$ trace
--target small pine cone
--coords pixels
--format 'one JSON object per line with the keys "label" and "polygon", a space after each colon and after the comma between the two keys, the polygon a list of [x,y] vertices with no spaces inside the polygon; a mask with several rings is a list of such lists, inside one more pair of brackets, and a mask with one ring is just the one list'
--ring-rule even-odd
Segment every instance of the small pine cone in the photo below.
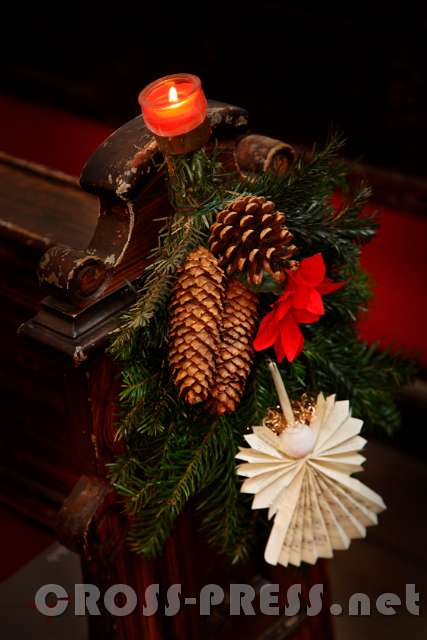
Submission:
{"label": "small pine cone", "polygon": [[169,341],[169,358],[173,379],[179,390],[181,396],[190,404],[195,404],[206,400],[213,382],[216,355],[220,336],[220,324],[222,315],[224,288],[223,284],[224,274],[215,257],[206,248],[198,247],[188,255],[177,279],[170,308]]}
{"label": "small pine cone", "polygon": [[219,415],[233,412],[240,402],[252,364],[254,355],[253,341],[255,336],[258,312],[258,299],[256,294],[250,290],[236,278],[232,278],[229,282],[225,293],[221,332],[221,340],[216,361],[216,368],[214,384],[211,390],[209,408],[212,413]]}
{"label": "small pine cone", "polygon": [[212,252],[219,257],[219,263],[229,276],[236,272],[248,271],[248,282],[255,285],[261,284],[265,271],[269,273],[274,280],[281,283],[286,279],[286,269],[292,267],[290,260],[297,249],[292,243],[292,235],[284,225],[285,215],[276,210],[275,203],[260,196],[241,196],[230,203],[226,209],[218,213],[215,222],[212,226],[209,241],[209,245]]}

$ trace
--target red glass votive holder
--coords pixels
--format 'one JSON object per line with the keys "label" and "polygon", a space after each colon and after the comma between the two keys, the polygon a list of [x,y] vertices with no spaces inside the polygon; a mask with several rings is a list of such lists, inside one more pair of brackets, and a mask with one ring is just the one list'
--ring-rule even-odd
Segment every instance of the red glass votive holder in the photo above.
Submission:
{"label": "red glass votive holder", "polygon": [[143,116],[147,127],[155,134],[161,148],[170,153],[185,153],[200,147],[207,142],[210,131],[207,122],[207,101],[202,89],[200,78],[191,74],[175,74],[158,79],[151,83],[141,91],[138,99],[141,106]]}

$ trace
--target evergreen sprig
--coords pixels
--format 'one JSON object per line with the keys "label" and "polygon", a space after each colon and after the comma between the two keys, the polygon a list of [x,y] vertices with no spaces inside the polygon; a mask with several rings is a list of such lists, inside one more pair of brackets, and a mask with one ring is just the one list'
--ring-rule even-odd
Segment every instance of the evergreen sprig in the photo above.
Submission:
{"label": "evergreen sprig", "polygon": [[[214,213],[240,194],[264,195],[273,200],[286,215],[286,225],[293,232],[300,258],[322,252],[331,278],[347,281],[345,287],[325,298],[325,314],[318,323],[304,326],[305,348],[298,360],[279,366],[290,395],[298,398],[303,392],[315,397],[320,390],[351,400],[354,414],[364,419],[368,428],[380,427],[389,432],[398,426],[399,417],[394,401],[394,390],[413,375],[413,367],[398,356],[358,341],[355,323],[361,311],[365,311],[370,294],[369,280],[359,267],[360,245],[369,240],[376,231],[375,218],[362,212],[370,191],[363,184],[353,195],[347,188],[345,169],[338,157],[343,141],[339,136],[332,136],[323,149],[314,149],[309,157],[299,157],[284,176],[264,174],[241,181],[223,175],[217,161],[209,163],[207,157],[185,158],[177,166],[178,191],[174,195],[197,201],[197,213],[181,210],[164,226],[137,294],[138,300],[127,312],[120,327],[113,336],[111,352],[122,364],[121,415],[117,435],[123,439],[124,451],[111,466],[111,479],[124,501],[131,523],[130,543],[136,552],[149,556],[159,554],[177,519],[190,501],[197,501],[203,528],[210,541],[235,561],[248,557],[265,522],[263,513],[252,513],[247,497],[240,494],[240,481],[235,472],[235,455],[250,427],[261,422],[269,407],[278,404],[264,353],[258,353],[240,405],[233,414],[219,418],[207,415],[202,409],[185,405],[171,381],[167,355],[168,303],[178,270],[190,250],[199,245],[206,245]],[[268,285],[259,290],[262,313],[266,313],[278,292]],[[338,188],[344,189],[343,204],[332,202]]]}
{"label": "evergreen sprig", "polygon": [[150,263],[146,268],[142,284],[138,291],[138,299],[122,317],[122,325],[113,333],[113,340],[110,346],[110,353],[115,357],[121,360],[127,360],[130,356],[134,342],[138,340],[138,332],[148,327],[152,320],[158,321],[157,314],[163,315],[174,283],[177,271],[191,249],[203,242],[209,222],[208,218],[190,217],[176,214],[171,222],[167,221],[159,236],[158,246],[151,252]]}

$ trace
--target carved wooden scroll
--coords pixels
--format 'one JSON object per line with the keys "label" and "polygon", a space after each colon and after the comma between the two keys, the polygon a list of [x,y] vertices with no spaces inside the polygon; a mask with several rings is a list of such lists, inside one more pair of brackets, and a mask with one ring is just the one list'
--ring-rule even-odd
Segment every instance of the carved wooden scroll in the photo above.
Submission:
{"label": "carved wooden scroll", "polygon": [[[132,303],[134,299],[133,288],[128,286],[140,277],[148,263],[151,249],[156,245],[161,221],[173,213],[168,200],[161,155],[154,138],[141,117],[137,117],[114,132],[96,151],[86,164],[81,174],[81,187],[99,197],[99,214],[92,238],[85,249],[62,245],[53,245],[47,250],[40,261],[38,272],[40,282],[50,296],[44,299],[38,315],[21,327],[21,332],[72,356],[76,366],[84,361],[92,350],[104,343],[108,334],[116,325],[120,310]],[[240,108],[210,101],[208,114],[213,139],[218,141],[225,167],[244,174],[265,170],[284,172],[294,155],[292,147],[282,142],[258,135],[245,135],[248,119],[247,112]]]}

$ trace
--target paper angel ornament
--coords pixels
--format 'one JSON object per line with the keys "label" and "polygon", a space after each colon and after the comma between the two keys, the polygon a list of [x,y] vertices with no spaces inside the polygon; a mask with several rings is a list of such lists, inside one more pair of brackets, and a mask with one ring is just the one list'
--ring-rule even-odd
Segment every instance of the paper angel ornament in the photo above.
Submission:
{"label": "paper angel ornament", "polygon": [[382,498],[355,478],[350,477],[353,472],[360,471],[365,458],[358,453],[367,442],[359,435],[363,422],[352,417],[348,401],[336,401],[334,395],[327,398],[319,394],[309,425],[296,423],[286,391],[276,365],[269,363],[284,415],[289,426],[279,435],[264,425],[253,427],[253,433],[244,437],[251,448],[241,448],[236,457],[246,462],[238,466],[237,473],[247,478],[241,488],[241,492],[254,494],[252,509],[269,508],[269,518],[274,518],[273,525],[265,551],[265,560],[272,565],[299,565],[302,561],[313,564],[320,558],[331,558],[335,549],[348,549],[351,539],[366,537],[366,527],[377,523],[377,515],[386,508]]}

